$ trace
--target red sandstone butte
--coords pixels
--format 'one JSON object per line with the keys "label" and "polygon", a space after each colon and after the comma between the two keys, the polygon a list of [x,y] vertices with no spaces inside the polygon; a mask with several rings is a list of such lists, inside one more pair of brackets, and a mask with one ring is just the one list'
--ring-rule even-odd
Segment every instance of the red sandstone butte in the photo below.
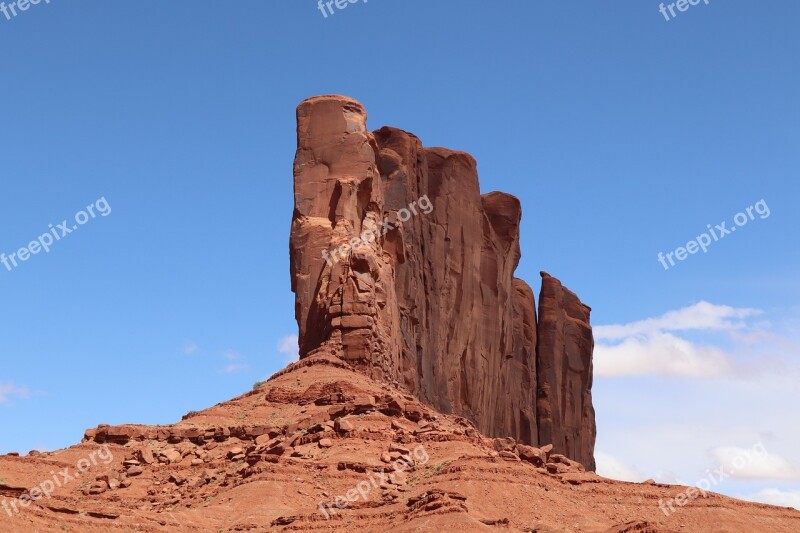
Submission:
{"label": "red sandstone butte", "polygon": [[[284,532],[423,531],[569,531],[579,533],[664,533],[717,531],[795,533],[800,530],[800,511],[741,501],[708,492],[666,514],[658,502],[671,502],[688,488],[651,482],[639,484],[608,480],[591,472],[595,430],[591,396],[592,338],[588,307],[556,280],[544,273],[538,321],[532,288],[512,275],[519,259],[520,203],[504,193],[479,194],[475,161],[466,153],[424,148],[415,136],[389,127],[369,134],[362,105],[343,97],[329,96],[308,100],[299,107],[298,151],[295,170],[296,208],[291,237],[292,282],[296,295],[303,357],[244,395],[186,415],[172,426],[102,425],[86,431],[82,442],[59,451],[0,454],[0,533],[76,531],[83,533],[280,531]],[[327,263],[320,254],[383,222],[386,216],[399,227]],[[80,474],[77,466],[100,452],[104,458]],[[57,474],[59,484],[44,498],[41,488]],[[402,211],[415,202],[415,217]]]}
{"label": "red sandstone butte", "polygon": [[554,452],[564,454],[594,471],[595,420],[591,397],[593,341],[588,307],[554,278],[544,275],[538,324],[533,291],[525,281],[513,277],[521,256],[519,238],[522,210],[518,198],[502,192],[480,193],[476,160],[467,153],[441,148],[425,148],[415,135],[391,127],[369,132],[365,107],[349,97],[331,95],[306,99],[297,109],[298,145],[294,167],[295,206],[290,239],[292,288],[295,293],[301,359],[322,351],[331,352],[371,377],[397,385],[441,411],[463,416],[474,422],[482,433],[494,437],[511,437],[530,446],[554,444]]}

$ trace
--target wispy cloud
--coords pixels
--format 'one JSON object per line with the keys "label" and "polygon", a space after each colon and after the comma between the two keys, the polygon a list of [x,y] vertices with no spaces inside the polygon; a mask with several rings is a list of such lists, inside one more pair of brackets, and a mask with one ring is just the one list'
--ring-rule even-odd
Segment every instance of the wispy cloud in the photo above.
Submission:
{"label": "wispy cloud", "polygon": [[299,360],[298,335],[290,335],[284,337],[278,342],[277,347],[279,353],[284,354],[284,360],[286,364],[288,364]]}
{"label": "wispy cloud", "polygon": [[769,504],[784,507],[792,507],[800,511],[800,491],[783,491],[779,489],[772,488],[768,488],[754,493],[737,496],[738,498],[749,501]]}
{"label": "wispy cloud", "polygon": [[646,375],[650,374],[666,376],[707,377],[722,375],[728,373],[731,367],[730,356],[722,349],[712,346],[702,346],[668,333],[657,332],[640,337],[630,337],[618,344],[613,345],[598,343],[595,349],[595,375],[606,377]]}
{"label": "wispy cloud", "polygon": [[227,350],[222,355],[223,358],[230,363],[223,368],[223,373],[234,373],[246,370],[250,367],[244,362],[244,357],[232,350]]}
{"label": "wispy cloud", "polygon": [[186,341],[184,344],[184,348],[183,350],[185,355],[191,355],[195,354],[198,350],[199,348],[197,344],[191,341]]}
{"label": "wispy cloud", "polygon": [[719,447],[711,450],[711,455],[730,473],[732,477],[740,479],[759,480],[800,480],[800,469],[794,466],[784,458],[772,453],[757,454],[750,450],[734,447]]}
{"label": "wispy cloud", "polygon": [[[787,506],[797,503],[800,460],[795,444],[800,436],[796,409],[798,369],[800,358],[799,309],[777,308],[762,311],[748,307],[733,307],[702,302],[645,319],[595,328],[595,401],[598,408],[599,450],[613,451],[614,456],[597,452],[598,472],[608,477],[625,480],[652,478],[660,482],[691,486],[708,476],[708,472],[723,468],[727,477],[713,491],[754,501]],[[757,457],[753,443],[764,443],[767,453]],[[606,378],[639,375],[641,379],[613,380]]]}
{"label": "wispy cloud", "polygon": [[223,353],[222,357],[227,360],[232,361],[238,360],[242,358],[243,357],[239,354],[231,350],[228,350]]}
{"label": "wispy cloud", "polygon": [[[771,326],[767,321],[756,322],[755,318],[763,314],[762,310],[751,308],[739,308],[702,302],[655,317],[624,324],[598,326],[593,330],[597,344],[595,350],[595,374],[601,377],[635,376],[646,375],[704,378],[736,374],[749,377],[768,371],[781,371],[786,365],[787,348],[794,346],[793,353],[800,354],[796,344],[769,330]],[[690,340],[688,337],[706,336],[715,338],[713,342]],[[718,344],[720,333],[726,342]],[[725,344],[733,345],[735,349],[725,348]]]}
{"label": "wispy cloud", "polygon": [[702,301],[693,305],[681,309],[668,312],[659,317],[650,318],[630,323],[595,327],[594,332],[595,338],[604,341],[620,340],[635,336],[671,331],[707,330],[728,331],[746,328],[748,324],[743,320],[761,314],[762,310],[747,308],[737,308]]}
{"label": "wispy cloud", "polygon": [[24,386],[20,387],[15,386],[13,382],[4,383],[0,381],[0,404],[9,403],[13,398],[22,399],[26,399],[30,398],[30,393],[27,387]]}
{"label": "wispy cloud", "polygon": [[595,451],[596,468],[596,472],[600,475],[604,477],[623,481],[640,482],[647,478],[635,468],[626,465],[621,461],[609,454],[599,451]]}

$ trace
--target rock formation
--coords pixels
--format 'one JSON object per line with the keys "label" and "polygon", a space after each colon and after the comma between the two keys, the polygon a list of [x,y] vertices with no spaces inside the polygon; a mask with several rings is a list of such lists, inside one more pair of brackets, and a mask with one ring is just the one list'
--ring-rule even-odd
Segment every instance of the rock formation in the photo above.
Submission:
{"label": "rock formation", "polygon": [[528,445],[553,444],[557,453],[565,454],[593,471],[595,430],[591,397],[593,344],[588,308],[554,278],[544,275],[538,327],[533,290],[513,274],[520,260],[519,231],[522,212],[518,198],[501,192],[480,193],[476,162],[469,154],[441,148],[424,148],[417,137],[404,131],[386,127],[371,133],[367,128],[365,110],[359,102],[339,95],[310,98],[298,106],[298,147],[294,167],[295,206],[290,239],[292,289],[295,293],[301,359],[322,350],[331,351],[370,377],[398,385],[439,410],[471,419],[484,434],[499,437],[510,436]]}
{"label": "rock formation", "polygon": [[[116,532],[180,533],[257,531],[350,533],[357,531],[411,533],[421,531],[517,531],[595,533],[760,532],[797,533],[800,512],[693,490],[696,497],[679,502],[677,495],[691,494],[692,489],[649,481],[639,484],[604,479],[549,446],[535,447],[515,442],[511,437],[487,438],[465,417],[441,413],[391,384],[369,378],[334,354],[321,349],[261,383],[251,392],[201,411],[190,412],[178,423],[163,426],[103,425],[87,430],[83,442],[58,451],[0,454],[0,530],[4,533],[57,532],[103,533]],[[560,319],[568,331],[571,310]]]}
{"label": "rock formation", "polygon": [[590,308],[582,303],[575,294],[562,286],[558,280],[542,272],[542,287],[539,304],[537,373],[539,377],[537,384],[539,441],[543,443],[553,443],[556,449],[594,470],[593,452],[596,432],[594,410],[591,398],[593,337],[589,320]]}
{"label": "rock formation", "polygon": [[299,109],[300,126],[296,173],[296,210],[291,235],[293,279],[304,356],[247,393],[204,410],[187,413],[179,423],[162,426],[102,424],[86,431],[82,443],[56,451],[0,454],[0,532],[17,533],[40,531],[120,532],[319,531],[350,533],[354,531],[569,531],[587,533],[731,531],[797,533],[800,511],[735,500],[710,492],[647,481],[641,484],[613,481],[591,472],[595,429],[591,399],[592,339],[588,308],[556,279],[544,274],[538,319],[530,286],[512,276],[519,258],[520,202],[502,193],[479,194],[474,160],[465,154],[441,149],[425,150],[415,136],[392,128],[367,133],[363,107],[344,97],[321,97],[304,102]]}

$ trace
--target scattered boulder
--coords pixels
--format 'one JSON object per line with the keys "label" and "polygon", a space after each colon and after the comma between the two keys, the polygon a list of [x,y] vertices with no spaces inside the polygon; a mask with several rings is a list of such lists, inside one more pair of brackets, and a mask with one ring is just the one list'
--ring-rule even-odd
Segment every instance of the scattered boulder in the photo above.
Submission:
{"label": "scattered boulder", "polygon": [[412,432],[412,429],[399,422],[398,420],[392,420],[391,423],[391,428],[394,430],[399,431]]}
{"label": "scattered boulder", "polygon": [[108,489],[108,485],[104,482],[100,481],[96,481],[90,485],[86,491],[87,494],[92,495],[96,495],[104,493]]}
{"label": "scattered boulder", "polygon": [[376,409],[377,405],[373,396],[363,395],[365,396],[359,396],[355,398],[354,403],[357,410],[362,411],[371,410]]}
{"label": "scattered boulder", "polygon": [[152,450],[148,447],[144,447],[138,451],[138,457],[140,462],[145,464],[150,465],[156,462],[156,460]]}
{"label": "scattered boulder", "polygon": [[411,453],[409,449],[403,446],[396,444],[392,443],[389,447],[389,452],[399,452],[400,454],[407,455]]}
{"label": "scattered boulder", "polygon": [[230,449],[229,449],[227,453],[227,458],[231,459],[236,456],[244,454],[244,449],[240,447],[235,447]]}
{"label": "scattered boulder", "polygon": [[354,426],[349,420],[342,418],[337,418],[334,423],[334,427],[335,431],[341,433],[345,433],[350,432],[354,430]]}
{"label": "scattered boulder", "polygon": [[564,464],[560,463],[548,463],[546,466],[547,471],[551,474],[560,474],[572,472],[571,471],[570,467]]}
{"label": "scattered boulder", "polygon": [[521,459],[538,467],[543,467],[548,461],[548,456],[542,449],[522,444],[518,444],[516,447],[516,451]]}
{"label": "scattered boulder", "polygon": [[507,437],[505,438],[497,438],[492,441],[494,449],[499,452],[504,451],[511,451],[516,447],[516,441],[512,438]]}
{"label": "scattered boulder", "polygon": [[510,451],[505,450],[501,450],[503,451],[498,452],[500,457],[506,460],[519,462],[521,460],[520,459],[517,455]]}
{"label": "scattered boulder", "polygon": [[283,455],[292,448],[284,442],[279,442],[270,448],[266,450],[266,453],[270,455]]}
{"label": "scattered boulder", "polygon": [[159,461],[169,464],[179,463],[182,459],[182,455],[179,451],[174,448],[169,448],[159,453],[158,457]]}

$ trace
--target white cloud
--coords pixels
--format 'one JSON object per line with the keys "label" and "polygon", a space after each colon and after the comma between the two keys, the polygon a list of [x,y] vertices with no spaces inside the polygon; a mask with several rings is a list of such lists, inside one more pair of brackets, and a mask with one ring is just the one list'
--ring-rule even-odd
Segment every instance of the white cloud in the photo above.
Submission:
{"label": "white cloud", "polygon": [[232,361],[238,360],[242,358],[241,355],[231,350],[226,350],[228,351],[224,352],[222,356],[227,360]]}
{"label": "white cloud", "polygon": [[[603,475],[621,480],[651,478],[663,482],[690,486],[722,467],[726,477],[711,490],[734,497],[787,506],[797,499],[800,479],[800,452],[795,444],[800,440],[800,415],[796,410],[800,355],[798,309],[774,308],[762,313],[754,309],[717,306],[705,302],[649,319],[596,328],[594,400],[598,419],[598,450],[612,451],[614,458],[597,453],[598,471]],[[640,379],[607,379],[603,376],[648,376]],[[763,441],[764,449],[752,446]],[[754,457],[748,461],[745,452]]]}
{"label": "white cloud", "polygon": [[290,335],[284,337],[278,342],[277,347],[279,353],[284,354],[285,363],[288,364],[299,360],[298,335]]}
{"label": "white cloud", "polygon": [[12,398],[27,399],[30,397],[30,393],[27,387],[18,387],[13,384],[13,382],[5,383],[0,382],[0,403],[8,403]]}
{"label": "white cloud", "polygon": [[784,491],[772,488],[768,488],[755,493],[744,495],[737,495],[738,498],[749,501],[774,505],[782,507],[792,507],[800,511],[800,490],[796,491]]}
{"label": "white cloud", "polygon": [[232,350],[227,350],[221,356],[230,363],[222,369],[224,373],[234,373],[246,370],[250,367],[244,363],[244,357],[238,353]]}
{"label": "white cloud", "polygon": [[199,348],[197,344],[191,341],[186,341],[184,345],[184,354],[187,355],[192,355],[197,352]]}
{"label": "white cloud", "polygon": [[[597,376],[608,377],[650,375],[680,377],[704,378],[729,375],[752,376],[752,370],[743,362],[745,358],[729,352],[719,346],[688,340],[681,333],[705,334],[724,333],[732,344],[741,352],[757,346],[761,349],[768,342],[776,345],[782,338],[762,329],[770,324],[753,324],[753,318],[763,313],[759,309],[739,308],[702,302],[666,313],[660,316],[623,324],[599,326],[594,328],[594,335],[597,342],[595,350],[595,372]],[[761,353],[758,364],[754,368],[759,372],[778,369],[781,365],[777,358]]]}
{"label": "white cloud", "polygon": [[645,476],[640,473],[637,469],[628,466],[609,454],[599,451],[595,451],[596,468],[596,472],[600,475],[604,477],[623,481],[638,482],[645,480]]}
{"label": "white cloud", "polygon": [[709,330],[715,330],[730,331],[746,327],[745,319],[761,314],[761,310],[748,308],[737,308],[702,301],[693,305],[677,310],[668,312],[659,317],[650,318],[630,323],[595,327],[593,331],[596,339],[603,340],[619,340],[634,336],[666,331]]}
{"label": "white cloud", "polygon": [[594,354],[595,358],[594,367],[595,375],[605,377],[630,376],[651,374],[673,376],[700,377],[710,377],[728,373],[731,366],[728,354],[716,347],[698,345],[668,333],[653,333],[643,337],[631,337],[616,345],[597,344]]}
{"label": "white cloud", "polygon": [[711,454],[731,477],[740,479],[763,480],[790,479],[795,480],[800,479],[800,469],[793,466],[785,459],[768,451],[761,442],[750,449],[746,449],[734,447],[719,447],[711,450]]}

